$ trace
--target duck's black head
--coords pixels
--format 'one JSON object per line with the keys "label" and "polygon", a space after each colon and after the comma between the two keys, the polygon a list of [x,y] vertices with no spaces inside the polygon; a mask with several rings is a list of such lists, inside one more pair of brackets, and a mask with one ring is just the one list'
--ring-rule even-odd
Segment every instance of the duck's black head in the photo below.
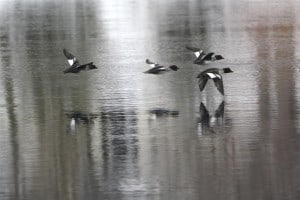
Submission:
{"label": "duck's black head", "polygon": [[177,71],[179,69],[176,65],[172,65],[168,67],[174,71]]}
{"label": "duck's black head", "polygon": [[221,55],[215,55],[215,59],[218,60],[224,59],[225,58]]}
{"label": "duck's black head", "polygon": [[232,73],[233,71],[229,68],[223,68],[223,72],[226,73]]}
{"label": "duck's black head", "polygon": [[88,66],[88,69],[92,70],[93,69],[97,69],[97,68],[93,63],[92,61]]}

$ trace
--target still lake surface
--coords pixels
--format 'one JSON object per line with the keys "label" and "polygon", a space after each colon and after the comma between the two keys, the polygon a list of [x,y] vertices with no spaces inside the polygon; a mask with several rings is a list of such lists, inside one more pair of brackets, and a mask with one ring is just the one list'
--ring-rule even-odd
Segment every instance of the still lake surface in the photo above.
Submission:
{"label": "still lake surface", "polygon": [[[0,199],[59,199],[63,200],[84,199],[148,199],[265,200],[300,199],[300,67],[300,2],[296,0],[244,0],[240,1],[230,0],[201,1],[195,0],[143,0],[88,1],[72,0],[63,1],[57,0],[0,0]],[[201,94],[198,88],[196,76],[201,71],[210,67],[229,67],[235,72],[224,76],[225,97],[221,97],[211,81]],[[61,50],[66,47],[83,63],[93,61],[99,69],[78,74],[62,74],[68,63]],[[193,64],[194,56],[184,45],[200,47],[207,51],[213,51],[224,56],[224,60],[200,66]],[[165,65],[175,64],[181,67],[179,71],[157,76],[141,73],[149,68],[145,63],[146,58]],[[205,110],[210,113],[210,117],[202,117]]]}

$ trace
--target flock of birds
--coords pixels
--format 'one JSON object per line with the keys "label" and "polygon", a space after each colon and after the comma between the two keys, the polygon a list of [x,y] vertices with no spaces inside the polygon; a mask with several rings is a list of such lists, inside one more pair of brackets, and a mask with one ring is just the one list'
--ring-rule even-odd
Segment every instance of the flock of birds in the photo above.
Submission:
{"label": "flock of birds", "polygon": [[[224,95],[223,79],[221,74],[225,73],[229,73],[234,72],[229,68],[225,68],[221,69],[217,68],[209,68],[199,73],[197,77],[200,91],[202,92],[204,89],[208,80],[211,79],[213,80],[216,87],[221,94]],[[92,62],[85,64],[81,64],[75,56],[65,49],[62,50],[67,59],[70,67],[64,70],[64,73],[79,73],[80,71],[98,69]],[[225,58],[221,55],[218,55],[213,52],[206,53],[199,48],[192,47],[190,46],[186,46],[187,49],[191,51],[195,54],[196,58],[193,62],[194,64],[201,65],[205,64],[207,62],[211,62],[223,59]],[[146,58],[146,64],[148,64],[151,68],[143,73],[160,75],[171,71],[176,71],[180,68],[175,65],[171,65],[168,67],[166,67],[157,63],[153,62]]]}

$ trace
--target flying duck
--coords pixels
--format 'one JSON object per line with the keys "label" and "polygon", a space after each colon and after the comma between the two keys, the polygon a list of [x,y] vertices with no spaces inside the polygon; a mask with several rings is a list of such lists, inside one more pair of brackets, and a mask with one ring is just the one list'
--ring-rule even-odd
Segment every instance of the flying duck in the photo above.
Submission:
{"label": "flying duck", "polygon": [[200,65],[205,63],[205,61],[214,61],[223,59],[225,58],[221,55],[216,55],[214,52],[206,53],[202,50],[198,48],[189,46],[186,46],[187,49],[193,51],[196,57],[196,60],[192,63]]}
{"label": "flying duck", "polygon": [[146,64],[148,64],[151,68],[143,73],[156,74],[158,74],[156,75],[162,74],[169,71],[177,71],[179,69],[176,65],[172,65],[168,67],[165,67],[156,63],[153,62],[148,59],[145,60]]}
{"label": "flying duck", "polygon": [[200,91],[204,91],[203,90],[205,87],[208,80],[209,79],[213,79],[215,85],[221,94],[224,95],[224,90],[222,77],[220,73],[221,69],[224,74],[225,73],[229,73],[234,72],[229,68],[222,68],[224,69],[214,68],[211,68],[207,69],[198,74],[197,78],[199,78],[198,82]]}
{"label": "flying duck", "polygon": [[81,65],[76,57],[69,52],[65,49],[63,49],[63,52],[67,59],[68,59],[68,64],[69,62],[70,67],[65,70],[64,69],[64,73],[78,73],[83,70],[88,70],[97,69],[97,67],[92,62],[85,64]]}

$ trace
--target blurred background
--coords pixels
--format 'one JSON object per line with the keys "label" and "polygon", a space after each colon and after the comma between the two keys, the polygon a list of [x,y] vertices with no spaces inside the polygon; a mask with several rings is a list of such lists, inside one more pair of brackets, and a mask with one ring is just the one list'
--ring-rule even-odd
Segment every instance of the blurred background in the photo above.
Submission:
{"label": "blurred background", "polygon": [[[300,2],[296,0],[217,0],[213,1],[197,0],[116,0],[110,1],[98,0],[0,0],[0,199],[65,199],[182,199],[265,200],[300,199],[300,105],[299,82]],[[225,92],[224,98],[216,89],[210,80],[204,91],[200,93],[196,77],[199,72],[210,67],[230,67],[234,72],[223,76]],[[94,62],[98,69],[77,74],[64,74],[63,70],[69,66],[62,52],[64,47],[76,56],[81,63]],[[223,55],[226,59],[203,65],[192,64],[196,56],[185,48],[186,44]],[[150,68],[145,62],[146,58],[166,66],[175,64],[180,67],[179,71],[156,76],[142,73]]]}

